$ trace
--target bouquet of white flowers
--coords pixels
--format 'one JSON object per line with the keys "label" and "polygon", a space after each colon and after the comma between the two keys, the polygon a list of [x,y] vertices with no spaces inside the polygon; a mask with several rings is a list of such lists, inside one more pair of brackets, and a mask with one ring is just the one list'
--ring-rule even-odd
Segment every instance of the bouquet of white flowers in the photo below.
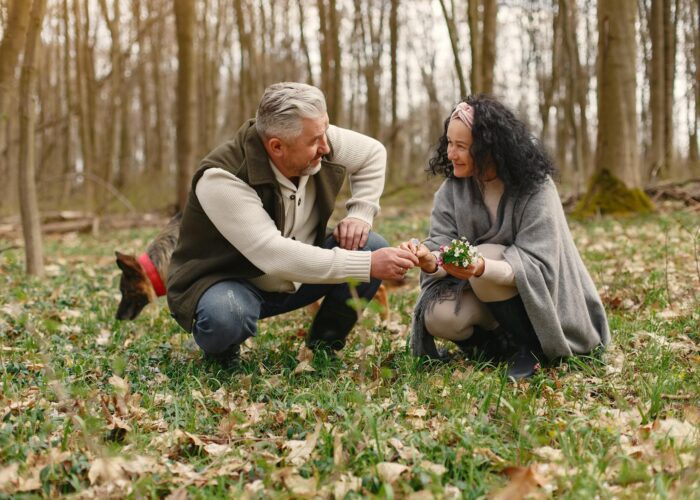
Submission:
{"label": "bouquet of white flowers", "polygon": [[453,239],[449,245],[443,245],[439,248],[441,253],[438,262],[439,265],[450,264],[466,268],[468,265],[476,263],[477,259],[481,256],[476,248],[470,244],[468,240],[464,237],[460,237],[459,239]]}

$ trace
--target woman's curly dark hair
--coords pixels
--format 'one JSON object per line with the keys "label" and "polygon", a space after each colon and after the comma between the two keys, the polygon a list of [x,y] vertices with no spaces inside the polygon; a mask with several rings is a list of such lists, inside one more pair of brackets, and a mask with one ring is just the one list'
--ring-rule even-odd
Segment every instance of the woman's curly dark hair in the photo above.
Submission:
{"label": "woman's curly dark hair", "polygon": [[[481,94],[467,97],[464,101],[474,108],[474,118],[472,130],[473,142],[470,149],[476,169],[475,176],[478,180],[491,164],[495,166],[497,175],[503,182],[507,190],[515,195],[532,193],[545,182],[548,176],[554,175],[555,169],[554,164],[539,141],[528,131],[526,126],[507,108],[491,96]],[[447,131],[452,111],[444,123],[444,130],[426,170],[433,175],[442,175],[454,178],[452,162],[447,159]]]}

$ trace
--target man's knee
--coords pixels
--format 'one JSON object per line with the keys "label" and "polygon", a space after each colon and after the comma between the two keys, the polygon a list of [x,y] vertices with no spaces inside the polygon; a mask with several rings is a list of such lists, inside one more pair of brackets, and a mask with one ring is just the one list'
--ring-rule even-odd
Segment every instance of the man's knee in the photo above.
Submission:
{"label": "man's knee", "polygon": [[228,287],[215,285],[202,296],[198,305],[193,333],[196,342],[205,353],[210,354],[222,353],[232,345],[241,343],[256,333],[256,325],[259,314],[256,315],[254,310],[243,295]]}
{"label": "man's knee", "polygon": [[368,239],[363,250],[367,250],[372,251],[389,246],[388,242],[379,234],[374,232],[369,232]]}

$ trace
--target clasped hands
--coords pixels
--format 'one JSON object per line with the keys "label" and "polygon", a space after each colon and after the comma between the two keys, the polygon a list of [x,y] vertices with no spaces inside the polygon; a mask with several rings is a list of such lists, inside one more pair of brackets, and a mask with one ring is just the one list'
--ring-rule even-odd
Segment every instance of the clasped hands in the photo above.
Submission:
{"label": "clasped hands", "polygon": [[[372,252],[370,274],[372,278],[387,280],[402,280],[409,269],[417,266],[427,273],[433,273],[437,271],[438,265],[437,257],[421,242],[415,237],[395,247],[386,247]],[[339,223],[334,232],[334,236],[342,248],[353,250],[361,249],[366,244],[370,228],[369,224],[361,220],[348,217]],[[474,276],[480,276],[484,270],[484,261],[480,258],[477,262],[464,268],[450,264],[442,264],[443,269],[449,274],[461,280],[467,280]]]}

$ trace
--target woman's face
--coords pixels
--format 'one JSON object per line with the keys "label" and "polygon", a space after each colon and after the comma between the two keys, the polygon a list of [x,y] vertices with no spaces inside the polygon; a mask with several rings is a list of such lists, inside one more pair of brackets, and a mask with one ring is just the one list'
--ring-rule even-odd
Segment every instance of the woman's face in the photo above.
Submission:
{"label": "woman's face", "polygon": [[471,129],[458,119],[453,119],[449,124],[447,131],[447,154],[448,158],[452,163],[455,177],[463,178],[472,176],[475,172],[474,161],[470,153],[470,148],[472,144],[473,140]]}

